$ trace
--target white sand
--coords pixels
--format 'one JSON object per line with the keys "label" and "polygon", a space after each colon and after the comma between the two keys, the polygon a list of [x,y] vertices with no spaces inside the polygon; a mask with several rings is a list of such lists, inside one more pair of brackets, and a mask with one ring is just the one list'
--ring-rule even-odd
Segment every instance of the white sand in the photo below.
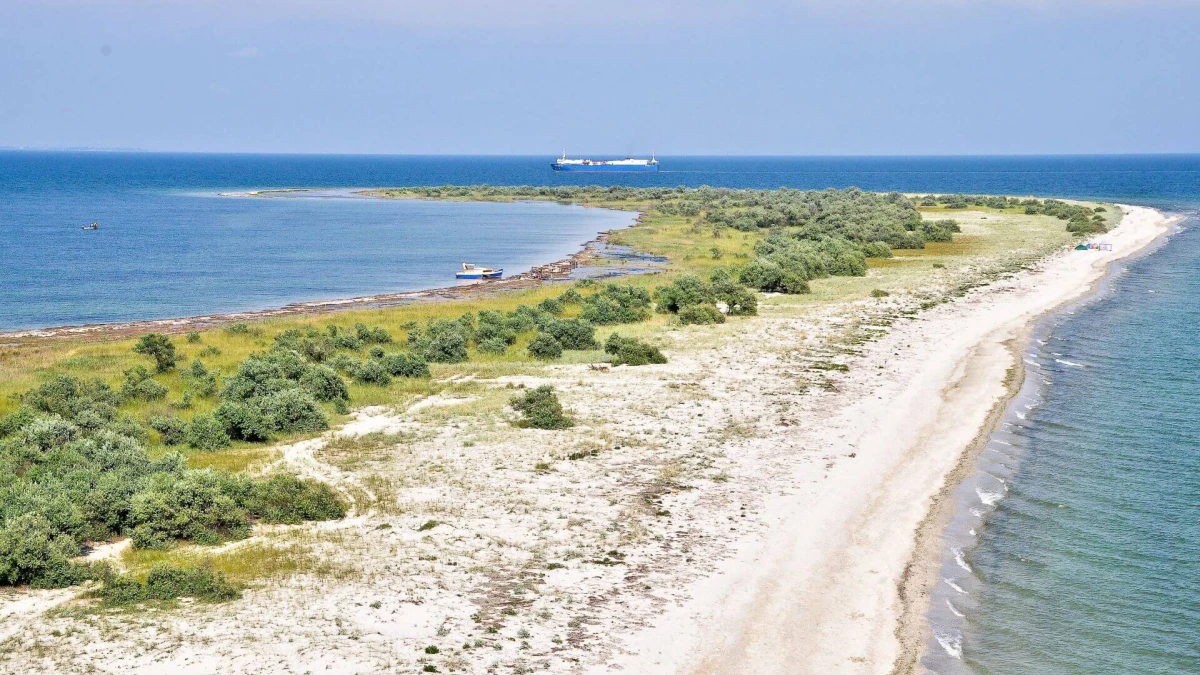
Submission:
{"label": "white sand", "polygon": [[[946,480],[1005,391],[1005,374],[1014,363],[1011,341],[1038,315],[1084,293],[1112,261],[1143,247],[1168,228],[1167,219],[1149,209],[1129,208],[1121,226],[1101,239],[1113,243],[1113,252],[1070,252],[909,319],[895,318],[914,298],[830,305],[798,320],[767,302],[760,318],[670,332],[667,365],[595,371],[583,366],[553,366],[544,378],[512,378],[511,383],[553,382],[581,425],[558,433],[514,428],[498,413],[454,417],[457,400],[434,397],[402,411],[367,409],[341,433],[404,432],[412,439],[359,465],[331,466],[319,439],[283,447],[282,460],[303,473],[331,481],[356,503],[353,518],[314,526],[260,528],[250,541],[300,545],[349,573],[299,574],[253,588],[237,603],[160,612],[58,617],[40,613],[65,599],[61,592],[8,591],[0,596],[0,672],[357,673],[419,672],[428,663],[443,672],[654,673],[886,673],[920,641],[897,636],[903,609],[897,587],[914,555],[914,536]],[[836,349],[837,340],[887,320],[878,338],[850,349]],[[813,370],[824,360],[847,364],[848,372]],[[484,390],[480,396],[508,397],[508,390]]]}

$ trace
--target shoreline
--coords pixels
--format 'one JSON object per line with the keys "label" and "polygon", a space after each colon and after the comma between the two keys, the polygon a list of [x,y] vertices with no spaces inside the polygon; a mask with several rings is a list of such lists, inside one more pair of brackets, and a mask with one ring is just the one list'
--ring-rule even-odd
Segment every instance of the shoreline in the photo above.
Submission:
{"label": "shoreline", "polygon": [[954,511],[953,491],[975,470],[975,457],[1022,382],[1021,348],[1038,319],[1088,293],[1108,272],[1112,262],[1144,250],[1170,228],[1175,219],[1148,208],[1123,206],[1124,220],[1109,233],[1091,238],[1115,243],[1113,252],[1063,250],[1039,261],[1034,268],[994,282],[899,324],[849,363],[851,376],[807,407],[805,418],[821,422],[780,430],[767,447],[745,458],[750,471],[765,471],[763,454],[782,465],[760,490],[780,492],[764,496],[759,519],[763,530],[734,538],[729,555],[712,563],[713,573],[688,584],[687,598],[623,640],[614,658],[586,672],[656,672],[710,674],[789,672],[916,674],[929,640],[929,591],[942,562],[945,521]]}
{"label": "shoreline", "polygon": [[[614,245],[608,242],[615,230],[606,230],[582,245],[580,250],[566,257],[502,279],[448,286],[339,298],[295,302],[279,307],[189,316],[107,323],[69,325],[0,331],[0,343],[16,340],[90,338],[102,340],[120,340],[153,331],[172,334],[208,329],[231,323],[308,315],[318,315],[364,309],[375,309],[419,303],[474,299],[502,292],[534,288],[547,281],[569,281],[578,268],[604,267],[596,264],[612,254],[608,252]],[[656,273],[663,261],[657,256],[646,254],[633,254],[647,264],[624,271],[616,269],[608,276]],[[641,222],[640,213],[634,220],[632,227]]]}
{"label": "shoreline", "polygon": [[1150,255],[1166,244],[1166,238],[1182,216],[1147,207],[1140,207],[1159,215],[1161,223],[1155,236],[1105,261],[1099,275],[1083,285],[1078,293],[1031,317],[1015,336],[1004,344],[1014,365],[1004,383],[1005,393],[988,414],[988,418],[947,478],[915,536],[914,552],[898,591],[906,611],[896,629],[896,635],[904,649],[891,675],[932,672],[921,664],[922,659],[935,642],[930,614],[933,589],[937,586],[944,557],[949,549],[949,527],[966,506],[955,493],[968,481],[979,476],[982,455],[990,441],[1011,418],[1017,423],[1024,418],[1015,418],[1014,411],[1029,387],[1043,387],[1029,379],[1038,371],[1025,365],[1034,339],[1049,332],[1045,324],[1060,314],[1094,301],[1106,291],[1113,281],[1113,264]]}
{"label": "shoreline", "polygon": [[1011,413],[1011,407],[1026,384],[1028,373],[1023,357],[1039,324],[1056,313],[1094,298],[1111,275],[1113,263],[1152,252],[1179,218],[1156,209],[1118,204],[1128,218],[1137,208],[1157,215],[1159,223],[1153,236],[1136,242],[1133,247],[1092,263],[1099,272],[1056,301],[1028,316],[1013,336],[1001,343],[1013,365],[1008,370],[1002,383],[1004,391],[987,412],[986,420],[947,475],[914,535],[913,551],[897,589],[902,611],[894,632],[902,650],[889,675],[905,675],[930,672],[919,663],[930,645],[933,635],[929,615],[933,587],[937,584],[939,572],[946,549],[946,530],[961,506],[955,499],[955,493],[963,482],[978,473],[978,460],[987,442]]}

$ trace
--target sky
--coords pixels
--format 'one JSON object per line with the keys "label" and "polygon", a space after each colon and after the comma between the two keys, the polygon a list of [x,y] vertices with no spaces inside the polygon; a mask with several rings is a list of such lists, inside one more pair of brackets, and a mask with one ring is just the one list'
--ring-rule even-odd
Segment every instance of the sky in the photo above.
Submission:
{"label": "sky", "polygon": [[829,155],[1159,153],[1200,153],[1200,0],[678,0],[446,0],[422,2],[371,0],[0,0],[0,146],[126,148],[160,151],[418,154],[500,154]]}

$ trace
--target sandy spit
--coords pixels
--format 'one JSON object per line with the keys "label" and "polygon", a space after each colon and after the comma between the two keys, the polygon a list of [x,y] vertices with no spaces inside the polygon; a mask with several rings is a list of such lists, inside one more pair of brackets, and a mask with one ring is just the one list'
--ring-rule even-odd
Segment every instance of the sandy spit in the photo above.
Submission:
{"label": "sandy spit", "polygon": [[[989,431],[1019,380],[1018,367],[1029,327],[1039,316],[1085,294],[1113,262],[1141,250],[1169,229],[1171,220],[1153,209],[1123,206],[1123,224],[1099,239],[1113,244],[1113,251],[1065,252],[1043,262],[1039,269],[981,289],[895,329],[871,348],[854,370],[862,373],[854,403],[825,410],[824,423],[800,433],[826,449],[825,456],[854,457],[828,465],[826,472],[811,465],[796,467],[792,493],[769,498],[762,517],[769,523],[765,534],[738,542],[736,554],[718,564],[719,572],[694,584],[689,601],[677,606],[626,642],[627,653],[591,672],[730,674],[815,673],[913,673],[927,639],[928,586],[940,562],[940,537],[954,483],[970,470],[977,439]],[[871,379],[870,371],[888,374]]]}
{"label": "sandy spit", "polygon": [[[1027,329],[1038,316],[1086,293],[1114,261],[1138,251],[1170,228],[1170,219],[1151,209],[1125,206],[1122,225],[1102,237],[1113,251],[1063,252],[939,306],[916,313],[921,298],[901,296],[819,306],[798,316],[783,303],[764,302],[759,317],[733,320],[721,327],[672,329],[660,336],[669,364],[634,368],[560,364],[534,376],[499,377],[465,393],[429,398],[403,409],[367,408],[336,433],[278,448],[282,465],[332,483],[355,504],[352,518],[309,526],[262,528],[232,551],[259,544],[299,548],[331,566],[254,585],[239,602],[158,612],[95,614],[46,611],[54,606],[76,609],[68,591],[0,590],[0,673],[399,673],[428,672],[594,674],[908,674],[925,646],[928,575],[936,572],[947,493],[972,466],[974,447],[1011,394]],[[550,432],[515,428],[504,405],[513,387],[553,383],[578,423],[573,429]],[[374,433],[394,434],[396,446],[345,457],[326,446],[332,436]]]}

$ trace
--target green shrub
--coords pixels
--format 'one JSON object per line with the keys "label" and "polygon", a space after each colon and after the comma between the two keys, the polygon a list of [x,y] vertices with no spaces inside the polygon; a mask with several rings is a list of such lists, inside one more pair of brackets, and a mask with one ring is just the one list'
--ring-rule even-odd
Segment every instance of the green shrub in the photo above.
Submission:
{"label": "green shrub", "polygon": [[232,400],[226,400],[219,404],[213,413],[213,417],[222,424],[223,429],[231,439],[254,442],[268,441],[276,427],[276,421],[267,414],[262,407],[255,402],[244,402]]}
{"label": "green shrub", "polygon": [[2,438],[16,433],[27,426],[37,417],[37,412],[32,408],[24,405],[0,418],[0,438]]}
{"label": "green shrub", "polygon": [[201,342],[201,337],[200,333],[192,331],[186,334],[186,340],[189,344],[193,344]]}
{"label": "green shrub", "polygon": [[561,305],[572,304],[578,304],[583,300],[581,295],[575,288],[569,288],[558,296],[557,300]]}
{"label": "green shrub", "polygon": [[369,327],[362,323],[356,323],[354,327],[355,329],[357,338],[364,343],[369,344],[387,344],[393,341],[391,336],[383,327]]}
{"label": "green shrub", "polygon": [[713,275],[711,290],[715,301],[720,302],[726,305],[728,315],[739,316],[757,315],[758,298],[755,292],[735,280],[725,270],[720,270]]}
{"label": "green shrub", "polygon": [[444,363],[459,363],[467,360],[471,329],[464,320],[442,320],[428,322],[423,335],[419,335],[414,346],[427,362]]}
{"label": "green shrub", "polygon": [[671,285],[658,287],[654,294],[657,311],[662,312],[677,313],[684,307],[697,304],[712,304],[715,300],[712,287],[697,276],[691,275],[685,275],[676,279]]}
{"label": "green shrub", "polygon": [[122,385],[121,393],[124,398],[132,400],[152,401],[164,399],[169,391],[167,387],[153,380],[151,372],[141,365],[124,371],[124,381]]}
{"label": "green shrub", "polygon": [[165,372],[174,368],[177,360],[175,346],[167,336],[159,333],[150,333],[141,337],[133,349],[137,353],[149,356],[154,359],[157,372]]}
{"label": "green shrub", "polygon": [[937,221],[923,221],[917,229],[926,242],[948,242],[952,241],[953,233],[962,232],[960,227],[955,220],[941,220]]}
{"label": "green shrub", "polygon": [[562,314],[563,310],[562,304],[557,300],[553,298],[546,298],[537,305],[538,309],[548,314],[556,316]]}
{"label": "green shrub", "polygon": [[170,548],[179,539],[204,544],[215,544],[227,540],[245,538],[249,534],[248,513],[228,491],[228,479],[211,470],[196,470],[188,472],[170,481],[164,480],[157,481],[148,488],[134,495],[130,504],[129,524],[132,528],[131,539],[136,548],[160,549]]}
{"label": "green shrub", "polygon": [[372,359],[359,363],[351,372],[353,378],[358,382],[383,386],[390,385],[392,377],[379,360]]}
{"label": "green shrub", "polygon": [[225,579],[224,575],[207,566],[178,567],[163,563],[157,563],[149,570],[144,583],[129,575],[108,574],[104,579],[104,585],[95,593],[109,605],[129,605],[153,600],[168,601],[183,597],[193,598],[199,601],[213,603],[241,598],[241,589]]}
{"label": "green shrub", "polygon": [[678,314],[679,321],[685,325],[693,324],[702,325],[724,323],[726,319],[724,315],[714,306],[710,305],[691,305],[682,309]]}
{"label": "green shrub", "polygon": [[338,354],[329,360],[328,365],[337,371],[352,373],[361,361],[347,354]]}
{"label": "green shrub", "polygon": [[485,353],[498,354],[504,354],[508,348],[509,344],[506,340],[500,337],[492,337],[480,341],[477,346],[478,351]]}
{"label": "green shrub", "polygon": [[868,258],[889,258],[893,256],[891,248],[886,242],[878,241],[874,242],[867,242],[861,245],[864,255]]}
{"label": "green shrub", "polygon": [[423,378],[431,376],[428,364],[420,355],[402,352],[385,355],[381,361],[382,367],[392,376],[411,378]]}
{"label": "green shrub", "polygon": [[873,289],[871,292],[871,296],[874,298],[882,298],[887,297],[891,294],[885,290],[879,289]]}
{"label": "green shrub", "polygon": [[186,438],[188,445],[195,449],[212,451],[229,446],[232,439],[226,432],[223,424],[210,415],[197,415],[191,421],[187,429]]}
{"label": "green shrub", "polygon": [[345,516],[346,507],[333,490],[326,484],[285,474],[275,474],[265,481],[257,483],[245,501],[245,507],[248,512],[269,523],[285,523],[294,524],[307,521],[339,519]]}
{"label": "green shrub", "polygon": [[188,428],[187,423],[178,417],[166,416],[155,416],[150,418],[149,423],[150,427],[156,431],[161,435],[162,441],[166,446],[172,446],[181,444],[186,441]]}
{"label": "green shrub", "polygon": [[348,387],[340,375],[330,367],[321,365],[309,369],[301,377],[299,383],[301,387],[312,395],[316,400],[325,402],[342,401],[349,401],[350,396]]}
{"label": "green shrub", "polygon": [[250,326],[244,322],[236,322],[225,327],[224,330],[229,333],[234,334],[249,334],[251,331]]}
{"label": "green shrub", "polygon": [[651,298],[649,292],[642,288],[629,285],[610,284],[603,287],[600,292],[583,298],[582,303],[583,308],[579,318],[596,325],[610,325],[641,322],[650,316]]}
{"label": "green shrub", "polygon": [[557,339],[550,335],[543,333],[539,333],[535,337],[529,344],[527,349],[530,356],[542,360],[552,360],[561,357],[563,350],[563,346]]}
{"label": "green shrub", "polygon": [[274,431],[287,433],[321,431],[328,428],[328,416],[309,393],[300,389],[293,388],[284,390],[264,397],[260,405],[263,419],[270,420]]}
{"label": "green shrub", "polygon": [[347,332],[337,334],[332,339],[332,345],[338,349],[344,349],[354,351],[360,351],[364,345],[363,341],[355,335]]}
{"label": "green shrub", "polygon": [[71,376],[55,374],[39,387],[26,392],[19,397],[25,404],[37,410],[62,416],[67,419],[72,419],[82,412],[104,406],[115,408],[120,402],[119,396],[105,383],[98,379],[85,382]]}
{"label": "green shrub", "polygon": [[512,398],[510,405],[523,416],[519,426],[550,430],[567,428],[573,425],[573,421],[565,415],[561,404],[553,388],[548,385],[543,385]]}
{"label": "green shrub", "polygon": [[594,349],[598,346],[594,337],[595,327],[592,323],[581,319],[549,319],[541,323],[539,330],[542,334],[550,335],[560,343],[562,349],[569,350],[585,350]]}
{"label": "green shrub", "polygon": [[72,585],[82,580],[79,571],[71,565],[70,559],[80,554],[80,545],[68,535],[55,533],[55,529],[47,519],[39,514],[26,513],[6,520],[0,528],[0,585],[14,585],[27,584],[44,588]]}
{"label": "green shrub", "polygon": [[667,362],[666,358],[657,347],[633,338],[624,338],[614,332],[606,341],[604,346],[605,352],[613,356],[612,363],[619,365],[623,364],[633,366],[652,364],[662,364]]}

